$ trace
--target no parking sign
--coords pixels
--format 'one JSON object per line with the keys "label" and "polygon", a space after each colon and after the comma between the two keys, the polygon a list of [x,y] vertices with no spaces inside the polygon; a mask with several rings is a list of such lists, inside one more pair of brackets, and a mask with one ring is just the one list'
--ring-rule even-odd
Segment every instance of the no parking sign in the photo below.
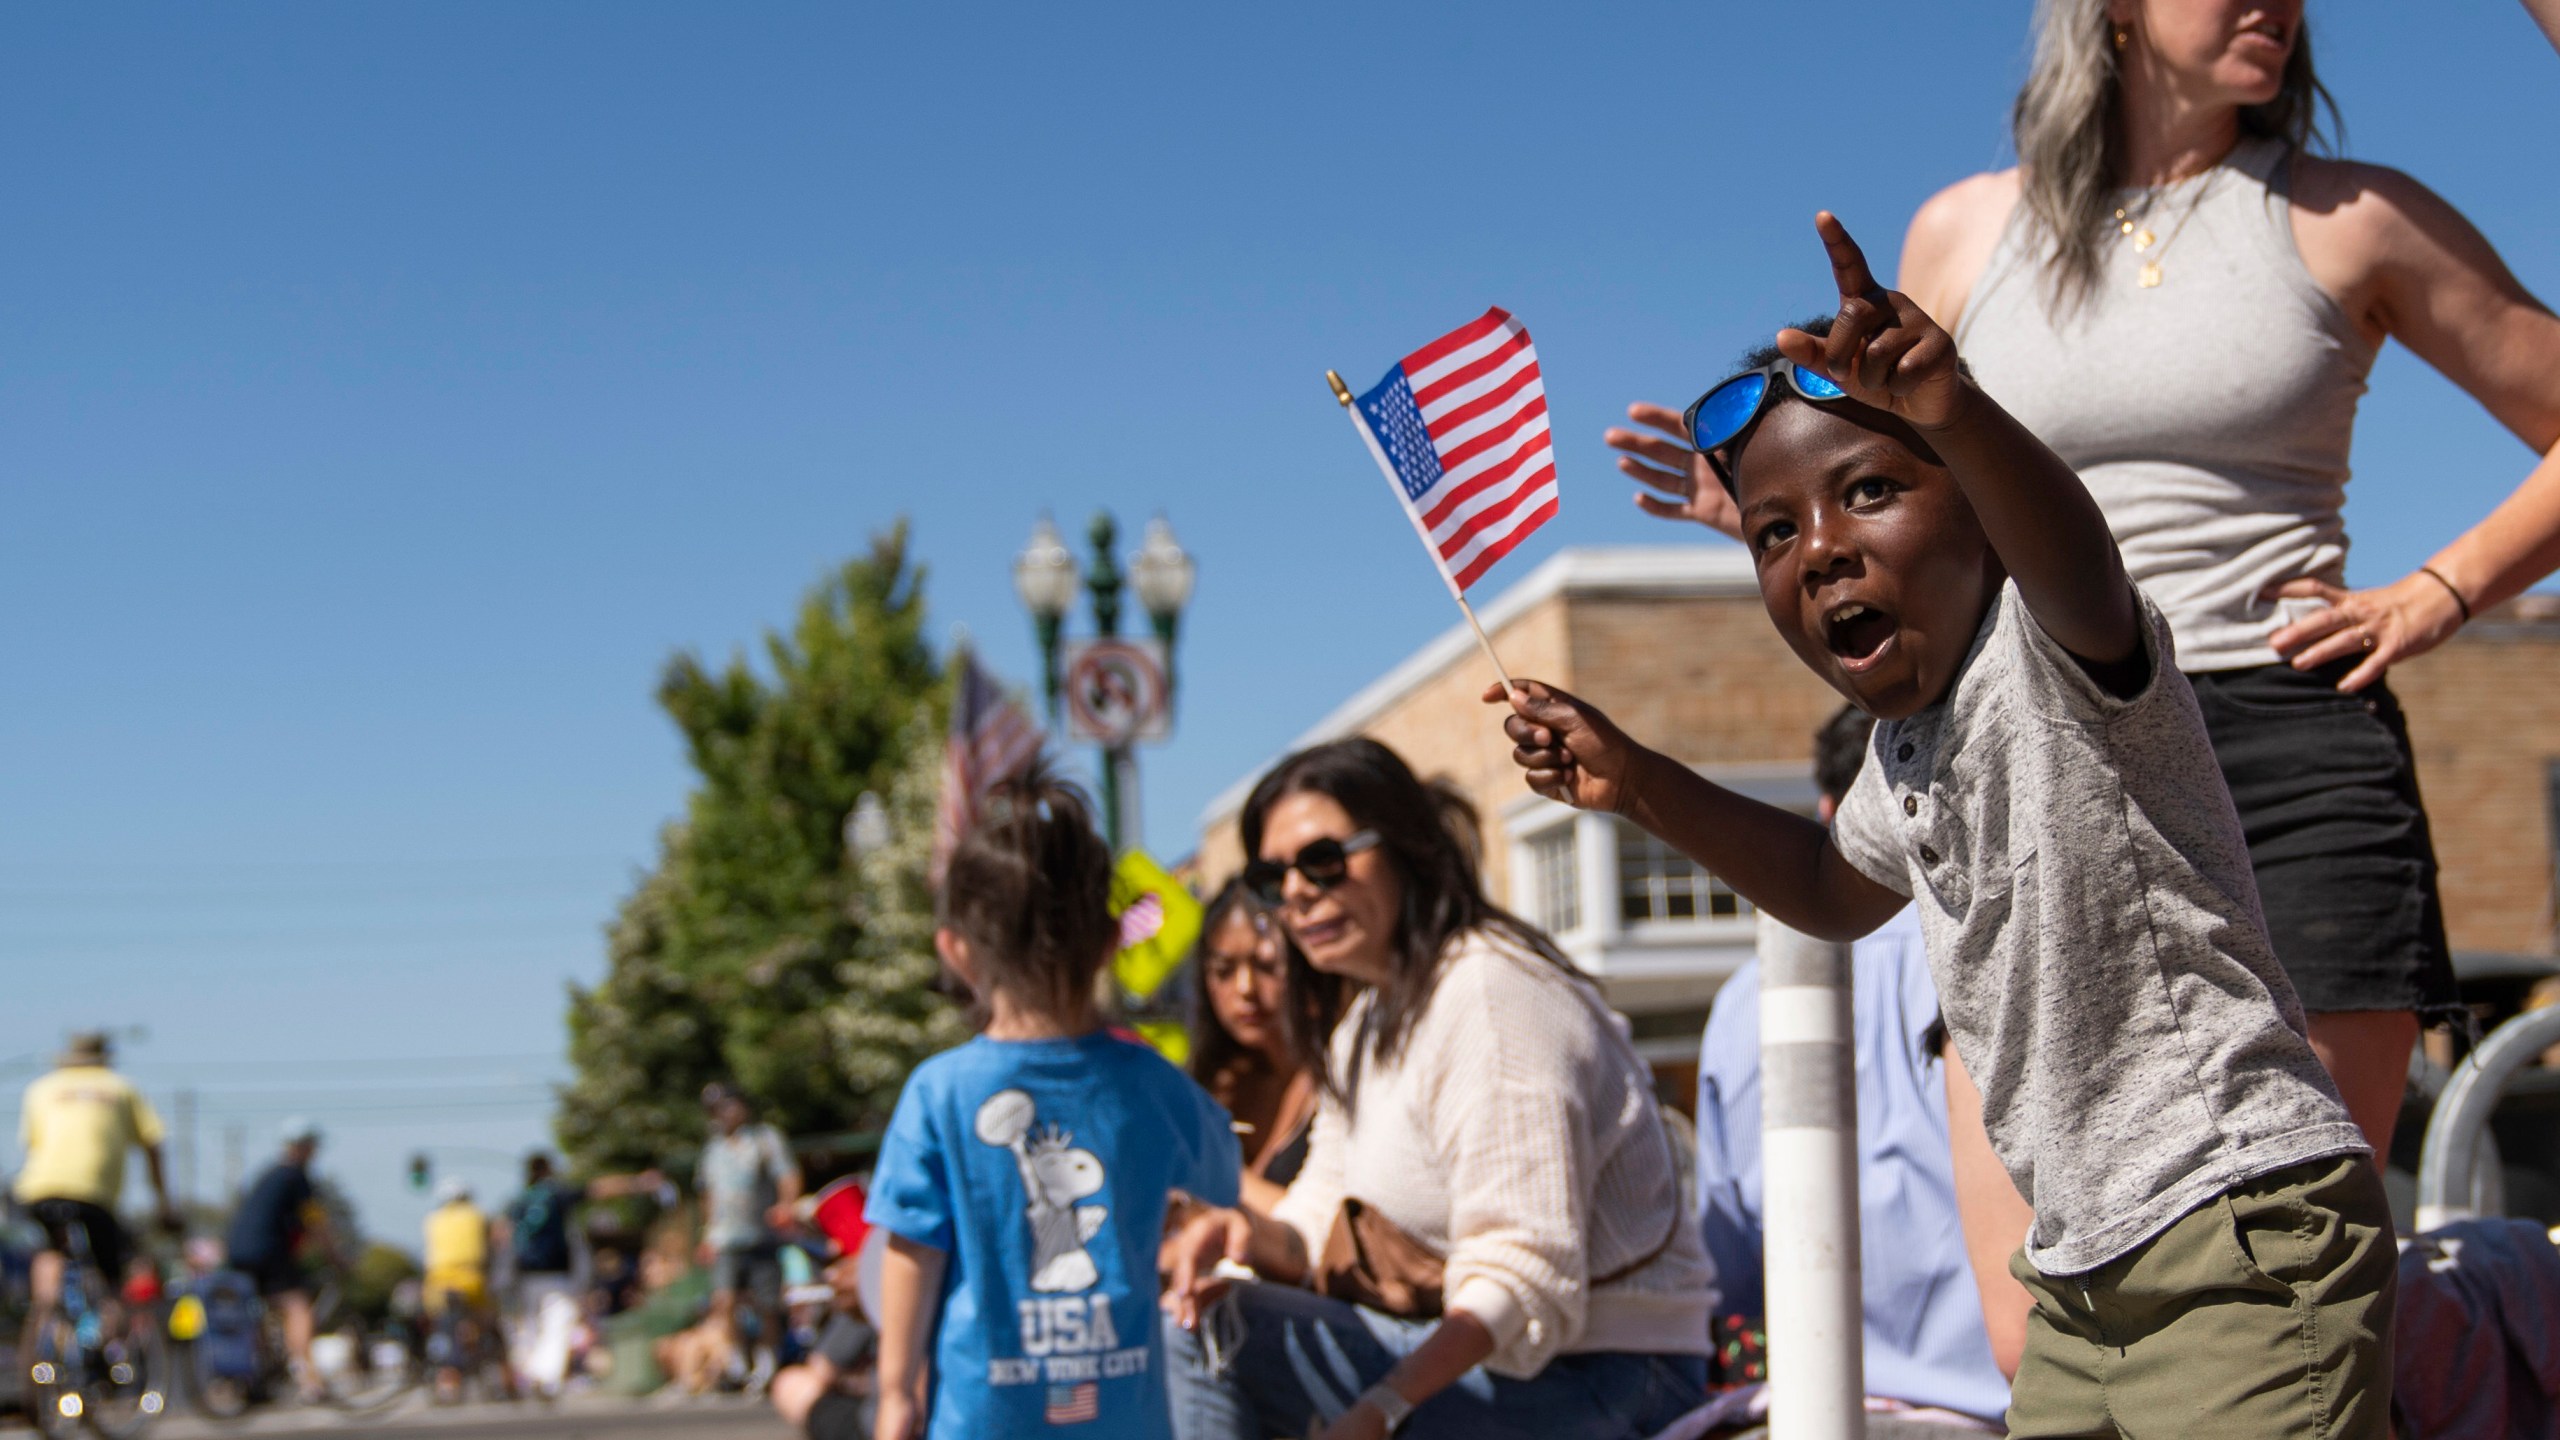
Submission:
{"label": "no parking sign", "polygon": [[1062,685],[1069,736],[1118,750],[1138,741],[1161,741],[1169,736],[1171,721],[1166,659],[1162,644],[1153,640],[1106,638],[1072,643],[1065,647],[1065,672]]}

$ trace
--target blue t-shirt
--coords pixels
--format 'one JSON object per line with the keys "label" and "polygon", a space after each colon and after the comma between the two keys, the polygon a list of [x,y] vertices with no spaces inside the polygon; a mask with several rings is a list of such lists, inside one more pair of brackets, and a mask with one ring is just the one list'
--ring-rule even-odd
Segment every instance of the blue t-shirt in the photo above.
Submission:
{"label": "blue t-shirt", "polygon": [[1171,1432],[1162,1367],[1156,1264],[1170,1190],[1223,1206],[1237,1203],[1241,1157],[1227,1114],[1181,1071],[1145,1046],[1100,1033],[1069,1040],[971,1042],[919,1065],[904,1088],[885,1137],[866,1211],[871,1223],[948,1255],[934,1347],[929,1440],[1027,1436],[1075,1426],[1077,1435],[1169,1440]]}

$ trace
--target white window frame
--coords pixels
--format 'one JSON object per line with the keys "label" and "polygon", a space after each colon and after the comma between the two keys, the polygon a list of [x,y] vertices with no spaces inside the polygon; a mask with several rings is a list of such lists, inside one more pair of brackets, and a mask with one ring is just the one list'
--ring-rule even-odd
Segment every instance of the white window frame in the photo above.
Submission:
{"label": "white window frame", "polygon": [[[1617,816],[1580,811],[1543,797],[1525,794],[1502,809],[1512,898],[1525,915],[1529,897],[1539,894],[1528,842],[1569,824],[1575,831],[1580,923],[1552,936],[1586,968],[1599,969],[1609,949],[1751,944],[1757,932],[1753,917],[1649,921],[1630,927],[1620,913]],[[1817,793],[1806,762],[1773,762],[1692,767],[1701,775],[1745,796],[1812,816]]]}

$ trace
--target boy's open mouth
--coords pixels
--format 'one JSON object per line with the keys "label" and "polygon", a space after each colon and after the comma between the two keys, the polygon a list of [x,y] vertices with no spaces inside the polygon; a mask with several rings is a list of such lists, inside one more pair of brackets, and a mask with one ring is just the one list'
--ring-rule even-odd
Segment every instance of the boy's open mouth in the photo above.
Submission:
{"label": "boy's open mouth", "polygon": [[1859,673],[1875,665],[1889,646],[1898,628],[1896,621],[1888,614],[1860,602],[1849,602],[1833,609],[1823,617],[1826,645],[1848,672]]}

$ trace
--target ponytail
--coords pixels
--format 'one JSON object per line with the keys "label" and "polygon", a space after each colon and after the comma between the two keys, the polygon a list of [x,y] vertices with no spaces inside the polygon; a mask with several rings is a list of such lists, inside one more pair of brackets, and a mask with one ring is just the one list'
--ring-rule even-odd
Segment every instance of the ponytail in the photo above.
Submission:
{"label": "ponytail", "polygon": [[978,822],[956,847],[937,901],[937,923],[967,942],[980,992],[1001,990],[1026,1007],[1051,1016],[1072,1015],[1088,1004],[1096,978],[1117,945],[1118,924],[1109,907],[1113,857],[1093,825],[1091,807],[1080,788],[1056,776],[1043,756],[1017,777],[994,786]]}

